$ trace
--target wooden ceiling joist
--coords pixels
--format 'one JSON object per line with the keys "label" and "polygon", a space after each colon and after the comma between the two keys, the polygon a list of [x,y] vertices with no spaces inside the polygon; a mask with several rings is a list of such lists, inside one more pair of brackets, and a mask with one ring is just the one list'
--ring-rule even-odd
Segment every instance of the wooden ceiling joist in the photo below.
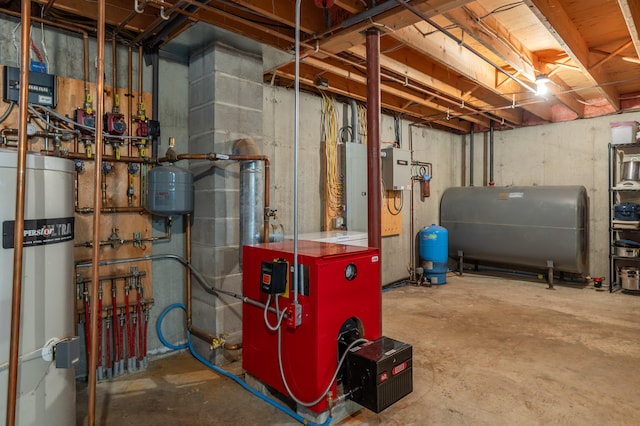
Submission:
{"label": "wooden ceiling joist", "polygon": [[[520,41],[516,39],[494,18],[480,4],[474,3],[461,8],[451,10],[443,15],[488,49],[503,60],[521,74],[532,81],[535,79],[534,58],[533,54],[524,47]],[[481,20],[479,16],[488,16]]]}
{"label": "wooden ceiling joist", "polygon": [[[449,120],[433,118],[432,116],[438,112],[431,109],[425,109],[425,107],[420,105],[412,105],[407,108],[401,109],[401,102],[393,103],[383,100],[381,103],[382,108],[401,112],[406,116],[425,121],[435,122],[444,127],[455,130],[457,132],[467,133],[470,127],[468,122],[459,120],[455,118]],[[337,83],[331,86],[328,91],[335,94],[347,97],[366,103],[366,88],[360,85],[359,87],[351,83],[347,80],[338,80]],[[294,75],[286,70],[281,69],[274,72],[279,76],[290,81],[294,81]],[[309,77],[301,76],[299,82],[308,87],[315,87],[315,80]]]}
{"label": "wooden ceiling joist", "polygon": [[613,86],[605,84],[608,81],[604,72],[599,68],[589,72],[589,49],[581,34],[558,0],[523,0],[540,21],[554,37],[560,45],[580,68],[585,76],[601,93],[604,97],[616,111],[620,109],[619,102],[619,95],[617,91]]}
{"label": "wooden ceiling joist", "polygon": [[638,57],[640,58],[640,3],[636,0],[618,0],[619,5],[632,40]]}
{"label": "wooden ceiling joist", "polygon": [[[331,37],[321,42],[321,47],[326,50],[335,53],[341,52],[347,50],[352,47],[363,44],[365,39],[363,31],[370,27],[374,26],[384,32],[392,32],[404,27],[411,25],[419,21],[417,17],[406,9],[400,7],[396,7],[388,11],[350,26]],[[471,0],[415,0],[410,3],[419,10],[429,16],[434,16],[455,8],[460,7],[470,2]]]}
{"label": "wooden ceiling joist", "polygon": [[[471,93],[463,93],[456,87],[425,73],[422,72],[404,63],[391,58],[386,55],[380,55],[380,65],[382,69],[391,71],[397,74],[406,76],[408,79],[418,81],[427,86],[432,88],[437,91],[446,95],[460,105],[465,103],[470,107],[478,111],[491,110],[491,105],[486,102],[471,96]],[[508,110],[493,114],[494,115],[511,123],[517,125],[521,125],[521,114],[514,110]],[[362,46],[355,46],[348,51],[363,60],[366,58],[366,49]]]}
{"label": "wooden ceiling joist", "polygon": [[[495,68],[490,65],[468,50],[461,46],[445,35],[440,33],[433,33],[426,37],[414,27],[407,27],[393,33],[391,36],[409,44],[421,53],[433,59],[491,91],[502,96],[505,102],[511,102],[514,95],[516,104],[531,98],[533,90],[526,90],[516,83],[506,84],[502,87],[496,89]],[[551,121],[552,117],[549,109],[532,103],[524,108],[530,112],[547,121]]]}

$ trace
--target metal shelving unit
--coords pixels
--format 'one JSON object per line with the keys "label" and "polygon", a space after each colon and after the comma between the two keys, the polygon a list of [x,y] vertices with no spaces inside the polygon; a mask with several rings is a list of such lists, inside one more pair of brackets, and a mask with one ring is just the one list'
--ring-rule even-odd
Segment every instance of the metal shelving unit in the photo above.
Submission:
{"label": "metal shelving unit", "polygon": [[609,246],[610,271],[609,291],[614,292],[622,289],[619,269],[626,266],[637,266],[640,270],[640,257],[628,257],[616,255],[614,242],[618,240],[630,240],[640,243],[640,221],[633,221],[625,222],[623,226],[614,220],[614,205],[631,201],[640,204],[640,181],[624,181],[622,172],[624,159],[630,156],[637,156],[640,160],[640,143],[631,143],[627,144],[609,144],[608,156],[609,164]]}

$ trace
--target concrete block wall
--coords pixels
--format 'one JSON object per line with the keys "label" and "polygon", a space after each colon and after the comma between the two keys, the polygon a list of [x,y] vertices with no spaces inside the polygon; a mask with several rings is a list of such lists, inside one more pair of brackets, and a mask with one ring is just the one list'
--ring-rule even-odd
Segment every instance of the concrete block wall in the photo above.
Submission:
{"label": "concrete block wall", "polygon": [[[191,55],[189,66],[189,115],[188,119],[189,137],[189,153],[232,153],[233,143],[239,138],[252,137],[259,147],[262,145],[263,95],[261,58],[216,42]],[[240,180],[239,163],[223,161],[213,163],[206,161],[192,161],[189,168],[195,173],[195,209],[193,217],[192,241],[193,264],[207,279],[212,286],[237,293],[242,293],[242,281],[240,265],[240,219],[239,196]],[[205,291],[195,280],[193,286],[193,325],[218,335],[227,333],[231,342],[240,341],[242,302],[230,297],[216,298]],[[197,351],[219,363],[238,354],[224,351],[211,352],[207,344],[194,338],[194,344]]]}

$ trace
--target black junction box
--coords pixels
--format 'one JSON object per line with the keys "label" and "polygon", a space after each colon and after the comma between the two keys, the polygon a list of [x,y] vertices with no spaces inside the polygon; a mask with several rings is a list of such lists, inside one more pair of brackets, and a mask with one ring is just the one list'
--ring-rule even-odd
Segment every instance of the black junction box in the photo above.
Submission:
{"label": "black junction box", "polygon": [[286,289],[288,274],[288,263],[285,261],[275,261],[273,262],[263,261],[261,267],[261,288],[262,292],[270,294],[277,294],[284,293]]}
{"label": "black junction box", "polygon": [[[56,75],[35,72],[29,71],[29,77],[28,102],[31,104],[36,104],[55,108],[57,104],[56,81]],[[3,76],[3,100],[6,102],[19,102],[20,74],[20,69],[15,67],[5,66]]]}
{"label": "black junction box", "polygon": [[379,413],[413,391],[412,374],[412,346],[384,336],[374,341],[351,349],[347,356],[347,380],[346,387],[351,393],[349,397],[357,403],[374,412]]}

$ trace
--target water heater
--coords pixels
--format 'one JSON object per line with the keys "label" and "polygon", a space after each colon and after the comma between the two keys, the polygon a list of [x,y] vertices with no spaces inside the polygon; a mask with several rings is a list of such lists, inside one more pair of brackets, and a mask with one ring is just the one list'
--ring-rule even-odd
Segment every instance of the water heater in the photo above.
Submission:
{"label": "water heater", "polygon": [[[75,325],[73,315],[75,305],[73,250],[74,226],[74,163],[70,160],[28,153],[27,160],[23,256],[22,306],[19,354],[20,358],[16,413],[17,425],[75,425],[75,372],[73,368],[56,368],[57,361],[45,361],[41,355],[42,349],[50,339],[63,340],[74,336]],[[0,219],[3,233],[2,246],[0,253],[0,350],[0,418],[6,418],[6,391],[8,384],[8,370],[12,296],[12,270],[14,251],[14,242],[17,152],[0,149],[0,192],[3,196],[3,201],[0,205]]]}

